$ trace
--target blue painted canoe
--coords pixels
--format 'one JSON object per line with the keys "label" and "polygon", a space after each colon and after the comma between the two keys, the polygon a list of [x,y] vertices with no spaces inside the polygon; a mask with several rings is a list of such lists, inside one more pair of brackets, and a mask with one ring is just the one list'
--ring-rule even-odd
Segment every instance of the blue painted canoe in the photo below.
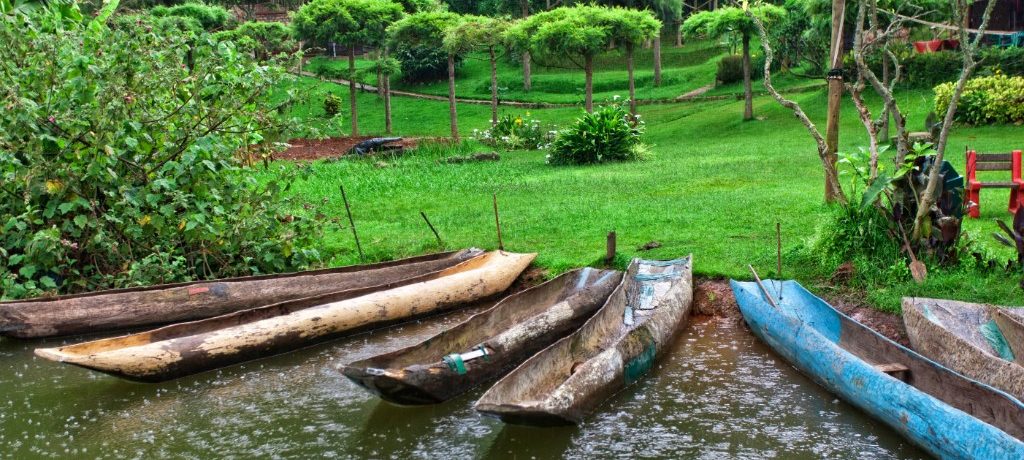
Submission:
{"label": "blue painted canoe", "polygon": [[756,335],[801,371],[840,397],[896,430],[913,443],[940,458],[1024,459],[1024,404],[1006,393],[958,374],[889,339],[838,311],[793,281],[767,281],[762,284],[779,308],[769,303],[756,283],[731,281],[732,289],[745,320]]}

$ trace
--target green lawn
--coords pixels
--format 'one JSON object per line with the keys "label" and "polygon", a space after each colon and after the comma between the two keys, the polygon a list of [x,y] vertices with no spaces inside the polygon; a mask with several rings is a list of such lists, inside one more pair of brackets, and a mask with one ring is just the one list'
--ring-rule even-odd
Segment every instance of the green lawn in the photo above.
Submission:
{"label": "green lawn", "polygon": [[[293,186],[292,192],[329,216],[345,216],[337,186],[346,185],[364,249],[370,259],[379,260],[436,250],[436,242],[418,213],[426,212],[450,248],[472,246],[497,247],[490,194],[498,193],[505,246],[510,250],[539,252],[537,263],[556,272],[596,262],[603,254],[606,232],[614,230],[619,234],[619,251],[626,256],[666,258],[693,253],[698,275],[750,278],[745,264],[753,262],[766,277],[774,271],[775,222],[781,222],[785,250],[784,273],[824,290],[831,269],[791,258],[792,253],[811,238],[827,209],[822,203],[822,175],[812,142],[802,126],[790,113],[765,96],[754,100],[759,121],[741,122],[742,101],[733,100],[641,106],[654,156],[641,162],[579,167],[546,166],[543,152],[503,152],[501,162],[451,165],[437,161],[445,152],[433,150],[386,160],[388,167],[379,167],[380,158],[317,162],[309,166],[309,178]],[[902,295],[934,296],[1019,305],[1018,277],[1001,271],[980,272],[965,267],[941,271],[933,268],[927,283],[921,287],[904,278],[869,288],[864,297],[880,308],[895,309]],[[402,135],[440,136],[448,133],[447,102],[394,97],[395,130]],[[1021,128],[1010,126],[958,128],[950,139],[950,161],[963,172],[963,145],[991,151],[1022,147]],[[1010,251],[993,243],[994,218],[1007,218],[1005,190],[983,191],[982,219],[969,220],[964,228],[987,251],[1009,260]],[[324,125],[320,101],[325,90],[347,98],[347,88],[302,78],[296,86],[312,93],[311,102],[295,109],[313,125]],[[323,245],[340,252],[332,264],[350,264],[358,260],[348,227],[329,228]],[[932,103],[928,91],[905,91],[899,97],[914,129],[921,125]],[[867,143],[851,105],[844,101],[841,148],[849,151]],[[373,94],[359,95],[363,132],[378,133],[383,129],[381,102]],[[488,126],[489,106],[459,104],[460,128],[465,135]],[[792,95],[822,127],[824,123],[825,93],[821,90]],[[564,126],[580,113],[578,108],[531,110],[531,116]],[[637,247],[655,239],[663,246],[648,252],[638,252]],[[291,163],[273,163],[273,168],[295,168]],[[326,129],[335,134],[347,131],[347,120],[340,129]],[[472,142],[466,149],[487,149]]]}

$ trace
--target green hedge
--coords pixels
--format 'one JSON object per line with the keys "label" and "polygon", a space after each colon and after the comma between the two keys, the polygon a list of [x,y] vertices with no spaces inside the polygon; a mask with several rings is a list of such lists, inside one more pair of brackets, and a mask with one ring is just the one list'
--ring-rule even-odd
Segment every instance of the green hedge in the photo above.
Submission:
{"label": "green hedge", "polygon": [[[723,57],[719,62],[716,75],[716,79],[724,85],[743,81],[742,55],[731,55]],[[763,69],[765,60],[763,56],[754,54],[751,58],[751,75],[753,80],[758,80],[763,74]]]}
{"label": "green hedge", "polygon": [[[969,80],[957,108],[956,121],[972,124],[1024,123],[1024,77],[1018,76],[1012,77],[1000,74],[976,78]],[[954,89],[954,82],[937,85],[934,89],[935,93],[935,112],[944,113],[948,106]]]}
{"label": "green hedge", "polygon": [[[940,84],[956,80],[959,76],[962,66],[962,58],[958,51],[944,51],[920,54],[909,51],[904,51],[898,54],[902,71],[901,81],[903,85],[917,88],[933,87]],[[1024,76],[1024,48],[985,48],[980,52],[981,62],[975,74],[981,76],[989,76],[994,75],[998,72],[1010,76]],[[881,59],[877,55],[869,59],[869,64],[877,75],[881,75]],[[849,62],[848,68],[854,68],[853,62]]]}

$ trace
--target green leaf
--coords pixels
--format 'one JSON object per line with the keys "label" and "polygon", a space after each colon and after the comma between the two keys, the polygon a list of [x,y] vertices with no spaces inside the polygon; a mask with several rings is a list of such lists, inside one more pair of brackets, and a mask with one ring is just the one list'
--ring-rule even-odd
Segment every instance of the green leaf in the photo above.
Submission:
{"label": "green leaf", "polygon": [[33,264],[28,264],[21,267],[19,271],[19,274],[28,279],[32,279],[37,271],[37,267]]}
{"label": "green leaf", "polygon": [[74,218],[74,222],[79,228],[83,228],[87,225],[88,221],[88,218],[84,215],[78,215]]}
{"label": "green leaf", "polygon": [[40,283],[44,288],[51,289],[55,289],[58,287],[57,286],[55,282],[51,277],[47,276],[44,276],[40,278]]}

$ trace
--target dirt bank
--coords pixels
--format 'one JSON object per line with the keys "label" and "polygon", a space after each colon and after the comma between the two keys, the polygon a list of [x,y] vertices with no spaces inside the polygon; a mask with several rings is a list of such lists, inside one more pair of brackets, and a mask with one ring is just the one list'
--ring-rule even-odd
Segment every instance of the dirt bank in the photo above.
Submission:
{"label": "dirt bank", "polygon": [[[273,156],[273,160],[310,161],[327,158],[335,158],[343,156],[354,146],[360,142],[382,136],[352,136],[348,137],[338,137],[323,139],[294,139],[289,142],[290,148]],[[416,148],[423,138],[407,137],[400,141],[389,145],[399,145],[407,149]]]}

